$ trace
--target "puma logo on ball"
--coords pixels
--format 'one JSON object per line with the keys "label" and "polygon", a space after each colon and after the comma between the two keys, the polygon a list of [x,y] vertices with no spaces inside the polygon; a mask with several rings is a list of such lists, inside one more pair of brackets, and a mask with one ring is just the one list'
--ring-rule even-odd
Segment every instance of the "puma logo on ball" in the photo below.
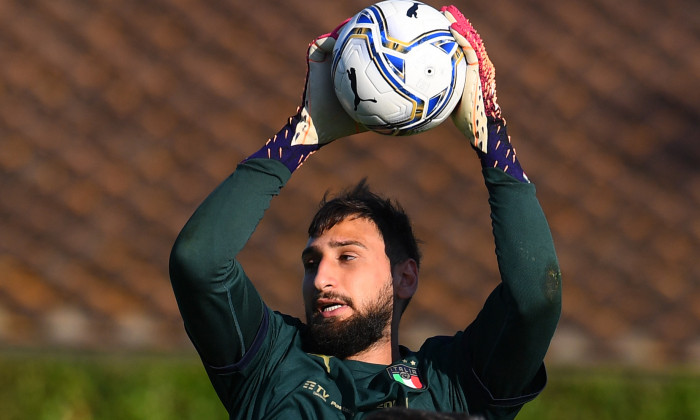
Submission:
{"label": "puma logo on ball", "polygon": [[374,99],[364,99],[359,96],[357,89],[357,84],[356,71],[354,67],[351,67],[347,72],[350,82],[352,91],[354,95],[354,110],[356,111],[359,104],[364,101],[367,101],[375,103],[378,102]]}
{"label": "puma logo on ball", "polygon": [[419,3],[415,3],[408,9],[407,13],[407,17],[412,18],[417,18],[417,12],[419,5]]}

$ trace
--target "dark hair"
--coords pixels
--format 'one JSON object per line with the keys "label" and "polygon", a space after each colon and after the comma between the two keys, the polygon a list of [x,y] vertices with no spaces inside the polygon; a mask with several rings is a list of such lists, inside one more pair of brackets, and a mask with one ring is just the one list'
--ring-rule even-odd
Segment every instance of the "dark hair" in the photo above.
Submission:
{"label": "dark hair", "polygon": [[317,237],[348,217],[352,216],[369,220],[377,226],[385,245],[385,251],[390,261],[391,267],[410,258],[419,266],[421,257],[418,242],[415,238],[410,220],[401,206],[396,202],[379,196],[371,191],[364,178],[357,185],[342,192],[329,200],[326,192],[308,229],[309,237]]}

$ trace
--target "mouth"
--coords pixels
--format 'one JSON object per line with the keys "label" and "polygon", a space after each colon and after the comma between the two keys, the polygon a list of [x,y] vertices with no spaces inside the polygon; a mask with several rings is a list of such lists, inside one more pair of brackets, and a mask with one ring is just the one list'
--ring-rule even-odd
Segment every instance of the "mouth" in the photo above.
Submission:
{"label": "mouth", "polygon": [[342,301],[337,300],[321,299],[316,300],[316,313],[325,318],[334,317],[339,316],[350,309],[349,305]]}

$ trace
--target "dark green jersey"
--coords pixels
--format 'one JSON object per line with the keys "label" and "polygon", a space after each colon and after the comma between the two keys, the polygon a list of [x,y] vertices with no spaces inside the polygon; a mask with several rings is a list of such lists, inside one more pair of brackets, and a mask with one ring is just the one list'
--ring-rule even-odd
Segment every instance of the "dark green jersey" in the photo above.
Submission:
{"label": "dark green jersey", "polygon": [[174,289],[187,331],[199,353],[217,392],[232,418],[250,419],[297,418],[360,418],[374,410],[400,405],[426,410],[467,412],[489,418],[514,418],[522,404],[537,396],[546,382],[543,360],[560,314],[560,275],[549,229],[535,195],[534,186],[518,182],[498,169],[487,169],[483,172],[489,194],[497,256],[502,281],[489,297],[476,319],[464,330],[451,337],[430,337],[416,353],[402,347],[402,357],[389,366],[371,364],[306,353],[301,349],[300,320],[269,310],[235,258],[254,230],[273,196],[277,194],[290,176],[288,168],[273,160],[255,159],[244,163],[202,203],[178,237],[171,256],[170,272]]}

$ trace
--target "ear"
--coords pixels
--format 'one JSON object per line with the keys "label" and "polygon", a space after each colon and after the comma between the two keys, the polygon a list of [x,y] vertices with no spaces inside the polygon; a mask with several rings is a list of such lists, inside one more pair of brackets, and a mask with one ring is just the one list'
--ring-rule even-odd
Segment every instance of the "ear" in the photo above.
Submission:
{"label": "ear", "polygon": [[413,296],[417,289],[418,283],[418,267],[416,261],[410,258],[398,264],[394,267],[392,274],[394,283],[394,292],[397,298],[402,299],[409,299]]}

